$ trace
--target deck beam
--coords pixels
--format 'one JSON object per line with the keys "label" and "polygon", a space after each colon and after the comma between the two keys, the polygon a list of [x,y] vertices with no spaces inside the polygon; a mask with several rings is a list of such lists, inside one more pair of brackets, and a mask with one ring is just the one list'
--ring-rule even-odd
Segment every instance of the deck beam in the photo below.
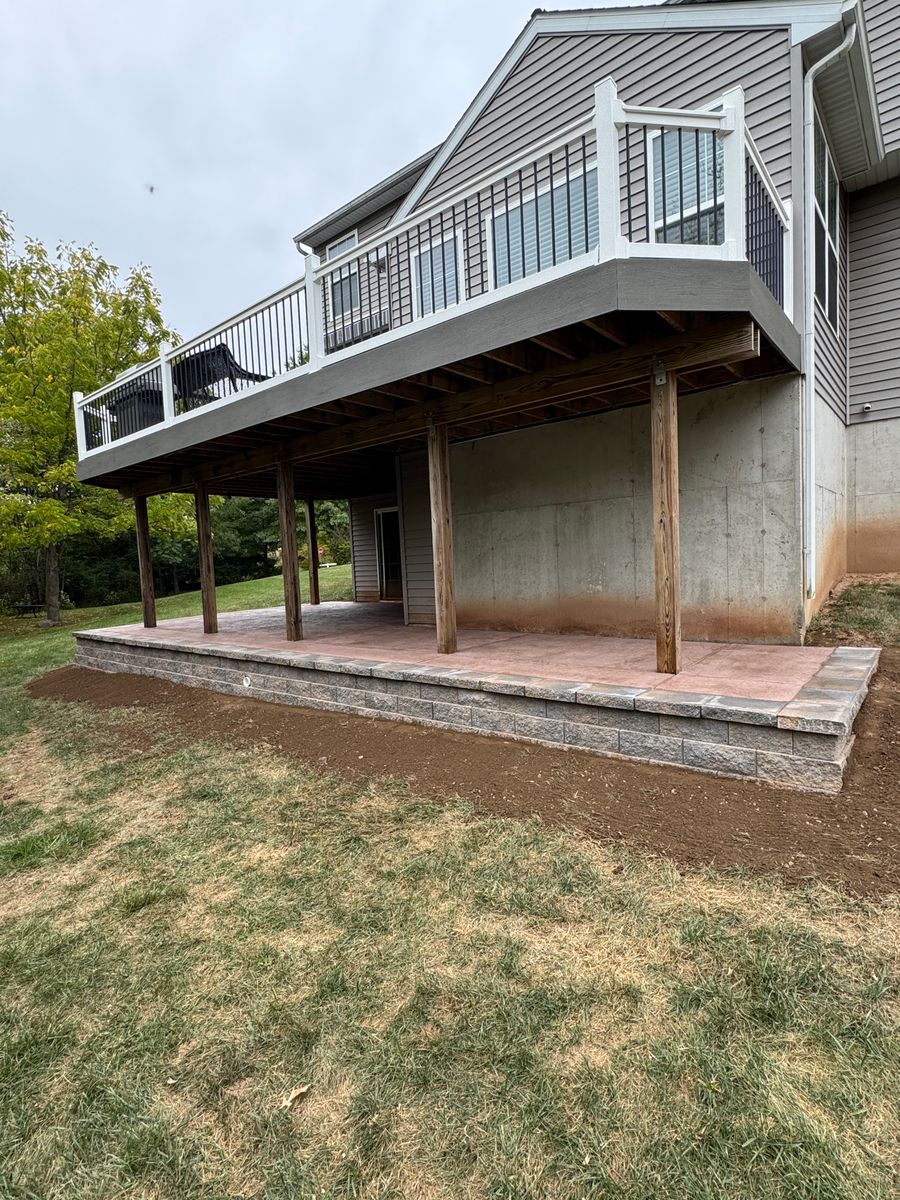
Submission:
{"label": "deck beam", "polygon": [[[196,477],[210,481],[269,469],[282,457],[295,461],[328,457],[425,434],[428,414],[441,424],[453,425],[543,406],[555,401],[590,395],[647,378],[655,361],[662,358],[670,370],[677,371],[760,357],[760,333],[752,319],[740,316],[727,318],[707,328],[656,339],[591,356],[482,387],[477,387],[425,403],[412,403],[397,411],[355,421],[246,452],[237,452],[194,469]],[[179,470],[145,479],[126,492],[148,494],[182,488],[189,480],[179,483]]]}
{"label": "deck beam", "polygon": [[296,528],[296,502],[293,469],[289,461],[280,461],[277,468],[277,484],[281,545],[282,566],[285,606],[286,638],[289,642],[302,640],[302,612],[299,573],[299,561]]}
{"label": "deck beam", "polygon": [[678,449],[677,382],[676,373],[660,366],[651,374],[651,426],[652,478],[656,615],[656,645],[657,671],[677,675],[682,665],[680,564]]}
{"label": "deck beam", "polygon": [[208,488],[204,482],[200,482],[195,485],[194,493],[200,572],[201,600],[204,634],[213,634],[218,631],[213,546]]}
{"label": "deck beam", "polygon": [[147,498],[137,495],[134,499],[138,561],[142,606],[142,619],[145,628],[155,628],[157,623],[156,615],[155,594],[150,544]]}
{"label": "deck beam", "polygon": [[432,537],[437,648],[439,653],[455,653],[457,649],[457,631],[453,567],[452,504],[447,426],[429,421],[427,432],[429,486]]}

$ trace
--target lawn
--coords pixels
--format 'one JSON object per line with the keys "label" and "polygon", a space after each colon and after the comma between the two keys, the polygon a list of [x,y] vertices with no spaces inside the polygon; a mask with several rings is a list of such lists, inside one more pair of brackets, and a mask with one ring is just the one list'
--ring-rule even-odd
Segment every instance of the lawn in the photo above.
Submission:
{"label": "lawn", "polygon": [[823,608],[812,624],[810,640],[817,644],[858,644],[890,646],[900,646],[900,577],[890,577],[879,579],[856,579],[840,590]]}
{"label": "lawn", "polygon": [[[821,885],[789,888],[776,879],[677,869],[669,861],[523,822],[478,817],[462,795],[426,803],[408,778],[342,778],[305,768],[270,746],[245,749],[185,738],[150,712],[31,700],[20,689],[25,678],[72,655],[67,634],[30,627],[0,640],[0,1197],[21,1200],[291,1198],[558,1200],[878,1200],[895,1195],[900,1119],[900,912],[896,903],[858,901]],[[222,608],[277,603],[276,580],[219,589]],[[110,610],[67,614],[70,626],[111,623]],[[195,596],[161,602],[161,616],[198,610]]]}

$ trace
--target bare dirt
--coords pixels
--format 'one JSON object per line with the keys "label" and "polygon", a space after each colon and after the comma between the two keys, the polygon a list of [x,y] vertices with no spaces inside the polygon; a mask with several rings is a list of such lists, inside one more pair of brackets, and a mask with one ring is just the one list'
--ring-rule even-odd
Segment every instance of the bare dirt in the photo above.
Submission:
{"label": "bare dirt", "polygon": [[411,781],[417,793],[442,801],[455,794],[471,800],[479,813],[540,819],[603,840],[621,840],[689,866],[710,865],[775,872],[792,881],[822,879],[856,894],[877,896],[900,890],[900,649],[886,649],[856,727],[857,740],[842,792],[836,796],[791,791],[759,783],[604,758],[577,750],[558,750],[509,740],[231,697],[145,677],[69,667],[50,672],[28,685],[31,697],[87,703],[105,710],[129,705],[163,714],[160,724],[186,742],[212,738],[237,747],[265,743],[316,769],[351,776],[402,776]]}

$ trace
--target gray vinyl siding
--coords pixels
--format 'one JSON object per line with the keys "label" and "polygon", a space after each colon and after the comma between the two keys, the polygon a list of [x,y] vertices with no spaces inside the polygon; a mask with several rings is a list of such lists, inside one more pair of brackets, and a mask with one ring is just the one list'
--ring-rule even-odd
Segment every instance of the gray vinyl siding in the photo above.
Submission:
{"label": "gray vinyl siding", "polygon": [[[856,194],[851,198],[849,239],[851,268],[849,294],[850,324],[850,422],[900,416],[900,181],[893,181]],[[862,413],[865,403],[873,405],[871,413]]]}
{"label": "gray vinyl siding", "polygon": [[784,199],[791,196],[791,56],[787,29],[775,29],[547,35],[537,38],[460,143],[420,201],[421,206],[457,188],[579,119],[590,117],[594,101],[594,85],[609,74],[617,81],[620,97],[627,102],[680,107],[697,106],[715,99],[730,87],[741,85],[745,89],[748,125]]}
{"label": "gray vinyl siding", "polygon": [[384,228],[399,207],[400,201],[396,201],[355,224],[348,227],[342,234],[338,234],[329,239],[328,243],[323,243],[313,247],[316,254],[325,262],[327,244],[332,244],[356,228],[360,242]]}
{"label": "gray vinyl siding", "polygon": [[846,192],[840,187],[839,274],[838,330],[835,332],[818,303],[814,302],[815,316],[816,368],[816,394],[846,423],[848,412],[848,276],[849,272],[848,251],[848,209]]}
{"label": "gray vinyl siding", "polygon": [[376,601],[380,600],[374,512],[377,508],[390,507],[396,505],[396,497],[391,494],[350,500],[350,528],[353,599],[358,602]]}
{"label": "gray vinyl siding", "polygon": [[[514,212],[533,195],[535,186],[540,190],[549,186],[551,178],[550,159],[544,154],[527,173],[514,173],[497,187],[482,189],[398,235],[386,237],[380,248],[383,269],[379,270],[370,250],[353,261],[358,280],[360,305],[354,313],[354,319],[389,310],[391,328],[397,328],[412,321],[419,315],[413,294],[417,255],[454,237],[457,248],[459,299],[464,300],[479,296],[491,289],[491,264],[489,227],[492,205],[499,214],[506,204]],[[568,142],[569,166],[576,185],[585,172],[592,172],[596,165],[596,147],[593,133],[589,131]],[[331,276],[326,275],[325,314],[326,332],[341,328],[342,321],[331,314]],[[563,149],[559,148],[553,163],[554,179],[559,183]],[[334,278],[348,275],[348,266],[335,267]],[[641,233],[636,233],[636,241],[646,237],[646,223],[641,216]],[[439,291],[436,298],[436,309],[444,308]],[[566,258],[560,246],[559,260]]]}
{"label": "gray vinyl siding", "polygon": [[900,5],[897,0],[864,0],[864,13],[874,75],[877,101],[886,151],[900,147],[900,71],[896,68],[900,54]]}
{"label": "gray vinyl siding", "polygon": [[407,621],[411,624],[435,624],[434,580],[427,461],[425,454],[410,454],[399,459],[401,522],[403,541],[404,587]]}

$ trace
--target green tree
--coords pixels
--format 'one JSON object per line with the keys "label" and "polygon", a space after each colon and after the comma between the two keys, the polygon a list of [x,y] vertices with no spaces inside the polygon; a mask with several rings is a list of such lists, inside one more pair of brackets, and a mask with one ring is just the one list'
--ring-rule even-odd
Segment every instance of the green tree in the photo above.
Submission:
{"label": "green tree", "polygon": [[72,391],[90,393],[132,364],[154,358],[160,341],[171,338],[160,313],[160,298],[146,267],[133,268],[124,277],[93,248],[61,244],[53,253],[35,239],[26,239],[21,250],[17,249],[11,220],[0,212],[0,553],[7,556],[42,551],[45,575],[45,599],[49,621],[58,622],[60,598],[59,573],[60,549],[68,540],[86,534],[99,540],[114,537],[133,523],[133,513],[112,491],[79,484],[76,478],[76,448]]}

